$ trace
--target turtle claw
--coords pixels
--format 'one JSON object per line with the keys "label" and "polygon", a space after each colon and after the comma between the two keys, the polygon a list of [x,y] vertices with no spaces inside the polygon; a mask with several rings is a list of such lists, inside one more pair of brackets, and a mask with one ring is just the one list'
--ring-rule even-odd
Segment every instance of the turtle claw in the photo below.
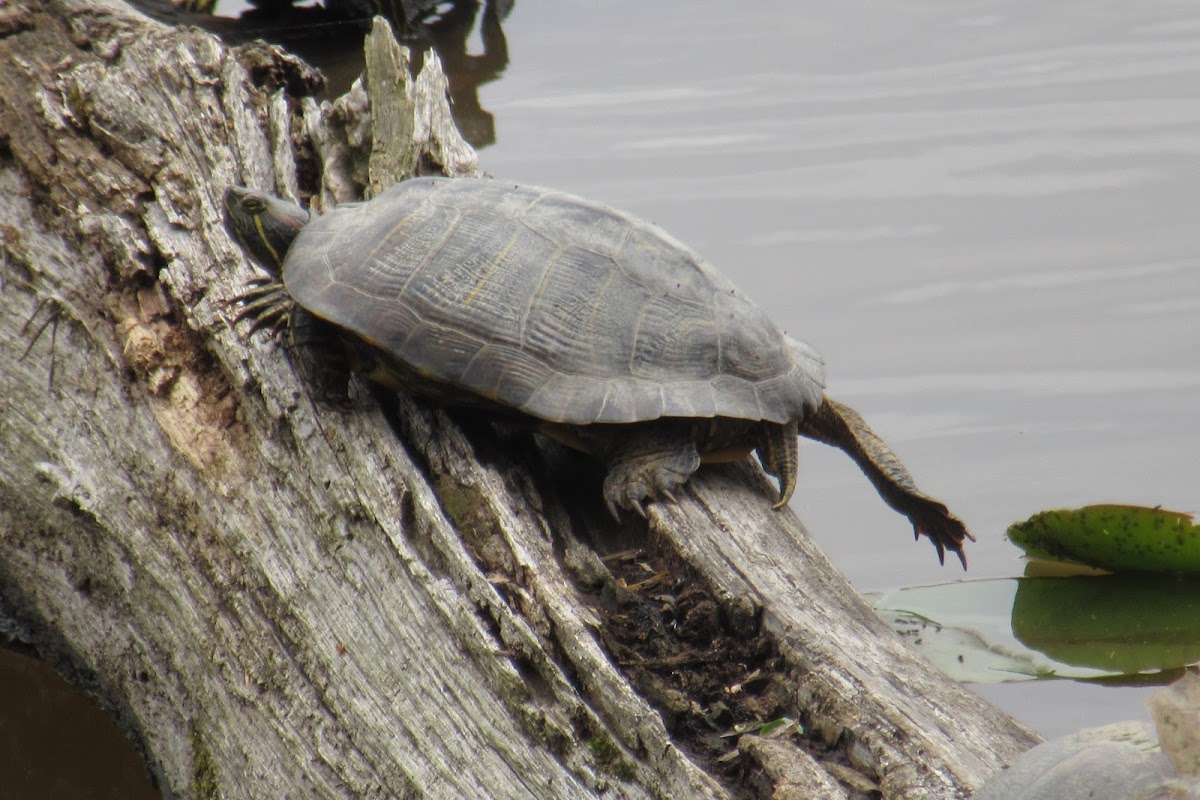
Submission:
{"label": "turtle claw", "polygon": [[643,519],[648,519],[648,513],[644,504],[657,499],[648,492],[639,493],[636,489],[627,486],[619,488],[606,485],[604,493],[605,504],[615,521],[620,522],[622,509],[634,512]]}
{"label": "turtle claw", "polygon": [[647,504],[651,502],[668,501],[674,504],[679,503],[676,494],[682,484],[675,486],[673,490],[665,488],[657,488],[638,482],[622,485],[618,485],[607,479],[604,491],[605,504],[613,517],[619,522],[621,510],[633,511],[644,520],[648,518]]}
{"label": "turtle claw", "polygon": [[927,520],[928,524],[913,519],[914,539],[919,540],[922,535],[929,537],[936,551],[940,565],[944,566],[946,551],[949,550],[956,555],[965,572],[968,567],[964,546],[965,540],[976,541],[975,537],[966,529],[965,525],[940,504],[936,504],[938,513]]}
{"label": "turtle claw", "polygon": [[273,278],[259,278],[251,278],[246,284],[249,288],[232,299],[232,303],[240,307],[232,320],[235,326],[245,320],[250,319],[249,336],[261,329],[269,330],[272,336],[277,336],[288,327],[294,304],[283,285]]}
{"label": "turtle claw", "polygon": [[933,542],[940,566],[945,566],[945,546],[939,541],[933,539]]}
{"label": "turtle claw", "polygon": [[643,504],[645,501],[654,499],[646,495],[639,495],[635,492],[628,491],[629,487],[624,487],[625,491],[606,485],[604,493],[605,504],[615,521],[620,522],[622,509],[636,512],[643,519],[647,519],[647,511]]}
{"label": "turtle claw", "polygon": [[643,518],[648,518],[645,504],[662,500],[678,503],[677,494],[699,466],[699,456],[689,439],[684,446],[671,446],[677,443],[669,439],[665,441],[652,437],[644,441],[634,440],[631,447],[610,460],[609,471],[604,480],[603,494],[610,511],[621,509],[633,511]]}
{"label": "turtle claw", "polygon": [[605,504],[611,515],[616,522],[620,523],[620,512],[618,507],[611,496],[610,498],[606,492],[605,497]]}

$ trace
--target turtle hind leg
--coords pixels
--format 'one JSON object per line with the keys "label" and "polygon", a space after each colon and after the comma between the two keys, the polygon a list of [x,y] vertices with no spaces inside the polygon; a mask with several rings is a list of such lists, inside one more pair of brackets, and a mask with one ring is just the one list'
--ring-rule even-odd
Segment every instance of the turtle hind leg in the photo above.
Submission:
{"label": "turtle hind leg", "polygon": [[699,467],[700,459],[691,426],[660,423],[633,427],[595,425],[578,429],[580,438],[584,439],[590,449],[603,459],[607,469],[603,484],[603,496],[609,510],[618,520],[620,509],[632,510],[645,517],[644,503],[662,498],[671,499]]}
{"label": "turtle hind leg", "polygon": [[796,487],[798,467],[798,424],[793,421],[785,424],[764,423],[760,428],[760,441],[756,449],[758,457],[765,471],[779,481],[779,496],[773,505],[773,509],[780,509],[787,505]]}
{"label": "turtle hind leg", "polygon": [[962,522],[950,512],[943,503],[921,492],[910,474],[890,447],[873,431],[855,410],[826,397],[823,404],[800,422],[799,431],[803,435],[842,449],[856,462],[888,505],[908,517],[913,526],[916,539],[923,535],[930,537],[942,564],[947,549],[955,553],[966,570],[967,562],[963,547],[965,540],[976,540]]}

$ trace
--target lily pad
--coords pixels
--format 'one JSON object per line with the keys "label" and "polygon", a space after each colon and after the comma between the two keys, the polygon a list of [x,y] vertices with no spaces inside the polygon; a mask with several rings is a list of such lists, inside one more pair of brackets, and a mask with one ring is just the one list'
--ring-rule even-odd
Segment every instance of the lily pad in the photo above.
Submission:
{"label": "lily pad", "polygon": [[1200,526],[1193,524],[1191,515],[1157,508],[1120,505],[1093,505],[1081,508],[1044,511],[1008,528],[1008,538],[1030,556],[1058,561],[1079,563],[1115,572],[1137,571],[1200,575]]}

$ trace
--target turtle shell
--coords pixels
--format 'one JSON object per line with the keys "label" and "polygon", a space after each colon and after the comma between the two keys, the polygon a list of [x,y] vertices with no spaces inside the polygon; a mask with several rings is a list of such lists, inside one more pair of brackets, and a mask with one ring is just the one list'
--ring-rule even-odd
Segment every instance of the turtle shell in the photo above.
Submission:
{"label": "turtle shell", "polygon": [[304,226],[287,253],[282,276],[290,296],[306,309],[383,350],[423,377],[499,402],[548,421],[572,424],[643,422],[664,417],[728,417],[781,423],[800,418],[821,402],[824,379],[821,361],[811,349],[784,336],[762,311],[684,245],[656,227],[604,206],[560,192],[484,179],[417,178],[397,184],[371,201],[342,206]]}

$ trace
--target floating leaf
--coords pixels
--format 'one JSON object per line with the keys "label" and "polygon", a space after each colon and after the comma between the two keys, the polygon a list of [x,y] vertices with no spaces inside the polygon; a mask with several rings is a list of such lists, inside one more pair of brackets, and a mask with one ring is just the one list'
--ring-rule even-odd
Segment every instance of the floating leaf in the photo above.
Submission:
{"label": "floating leaf", "polygon": [[1146,507],[1113,505],[1094,505],[1078,509],[1049,510],[1035,515],[1026,521],[1012,525],[1008,530],[1008,538],[1028,554],[1035,557],[1076,562],[1116,572],[1127,571],[1165,572],[1200,575],[1200,526],[1194,525],[1190,514]]}

